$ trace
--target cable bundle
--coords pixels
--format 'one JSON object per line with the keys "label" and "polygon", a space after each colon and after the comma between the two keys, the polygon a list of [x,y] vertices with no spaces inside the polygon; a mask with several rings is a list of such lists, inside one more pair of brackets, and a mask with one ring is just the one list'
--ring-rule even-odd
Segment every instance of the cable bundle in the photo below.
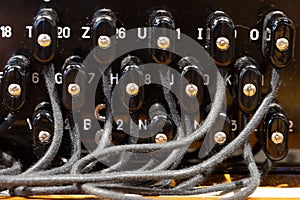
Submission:
{"label": "cable bundle", "polygon": [[[177,127],[177,137],[172,141],[162,144],[135,144],[131,144],[107,147],[112,131],[112,113],[108,112],[103,134],[96,149],[88,155],[81,157],[80,136],[77,125],[71,126],[69,132],[72,143],[72,155],[68,162],[62,166],[50,169],[52,159],[57,155],[63,136],[63,120],[55,87],[53,67],[45,66],[44,71],[46,84],[52,106],[55,124],[53,141],[45,155],[36,163],[24,172],[21,173],[21,165],[7,154],[2,153],[2,160],[7,168],[0,170],[0,185],[3,190],[10,189],[11,194],[25,196],[44,194],[76,194],[80,193],[91,194],[111,199],[138,199],[146,199],[139,195],[151,196],[156,195],[193,195],[214,192],[226,193],[243,188],[227,199],[243,199],[250,195],[260,183],[261,172],[257,168],[248,140],[249,136],[259,124],[267,112],[276,94],[279,83],[279,69],[273,69],[269,92],[249,122],[236,138],[216,154],[196,165],[182,169],[175,169],[180,162],[186,150],[192,142],[203,138],[208,131],[212,127],[221,110],[225,95],[225,78],[219,72],[217,76],[216,92],[210,112],[200,128],[186,136],[183,132],[183,127],[176,109],[176,101],[170,94],[169,80],[163,78],[168,76],[160,75],[164,89],[164,93],[174,122]],[[226,159],[240,147],[244,150],[243,157],[249,169],[250,177],[228,183],[224,183],[200,188],[197,187],[212,173],[214,168]],[[124,156],[114,165],[100,171],[93,170],[96,164],[112,155],[122,155],[126,152],[136,153],[151,152],[159,150],[171,150],[172,152],[159,166],[154,166],[151,160],[142,168],[134,171],[121,171],[123,165],[127,163],[130,158],[131,154]],[[153,181],[168,181],[172,179],[183,180],[180,184],[173,188],[166,188],[153,185]],[[102,81],[105,89],[104,93],[107,99],[111,99],[111,88],[107,83],[106,77]],[[7,127],[9,120],[0,126],[0,131]],[[138,132],[132,128],[130,132]]]}

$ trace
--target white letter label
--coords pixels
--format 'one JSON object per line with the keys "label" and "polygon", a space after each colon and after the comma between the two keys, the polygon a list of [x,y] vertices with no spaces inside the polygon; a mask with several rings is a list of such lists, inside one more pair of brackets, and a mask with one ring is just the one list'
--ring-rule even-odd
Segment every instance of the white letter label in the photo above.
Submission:
{"label": "white letter label", "polygon": [[91,119],[84,119],[84,130],[90,130],[92,126],[91,123]]}
{"label": "white letter label", "polygon": [[114,79],[115,81],[115,83],[118,84],[119,83],[118,80],[119,77],[117,73],[115,76],[111,73],[110,76],[111,81],[111,85],[115,84],[114,83]]}
{"label": "white letter label", "polygon": [[147,28],[143,28],[143,30],[142,32],[142,28],[139,27],[138,30],[138,38],[141,39],[145,39],[147,36]]}
{"label": "white letter label", "polygon": [[140,118],[139,121],[139,129],[140,131],[143,127],[145,129],[143,130],[147,130],[147,120],[144,120],[144,123]]}

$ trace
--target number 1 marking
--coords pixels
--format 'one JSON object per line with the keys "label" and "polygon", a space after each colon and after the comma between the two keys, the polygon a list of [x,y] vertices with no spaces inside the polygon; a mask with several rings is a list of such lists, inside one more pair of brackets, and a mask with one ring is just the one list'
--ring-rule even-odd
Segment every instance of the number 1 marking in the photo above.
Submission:
{"label": "number 1 marking", "polygon": [[26,120],[28,124],[29,130],[32,130],[32,125],[29,118],[26,119]]}

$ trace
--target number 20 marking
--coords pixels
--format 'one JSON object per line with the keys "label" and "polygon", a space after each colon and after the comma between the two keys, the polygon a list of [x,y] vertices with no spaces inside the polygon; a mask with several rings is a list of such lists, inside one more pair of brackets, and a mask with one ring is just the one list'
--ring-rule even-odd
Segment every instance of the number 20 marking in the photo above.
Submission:
{"label": "number 20 marking", "polygon": [[64,38],[70,38],[71,34],[71,28],[69,27],[58,27],[57,31],[58,29],[58,37],[59,39]]}

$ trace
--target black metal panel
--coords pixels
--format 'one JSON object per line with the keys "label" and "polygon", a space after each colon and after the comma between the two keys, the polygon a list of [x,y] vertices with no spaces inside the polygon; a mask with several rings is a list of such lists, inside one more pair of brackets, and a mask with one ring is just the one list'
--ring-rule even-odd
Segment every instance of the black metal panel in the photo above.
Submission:
{"label": "black metal panel", "polygon": [[[0,2],[0,70],[1,72],[12,55],[22,54],[28,57],[31,62],[29,72],[31,81],[25,107],[19,114],[19,119],[8,133],[15,134],[2,136],[1,149],[13,151],[20,156],[19,151],[21,147],[26,149],[26,153],[31,151],[30,131],[26,119],[31,118],[37,104],[48,99],[42,73],[43,65],[34,60],[32,41],[28,36],[30,31],[26,26],[32,25],[34,17],[38,10],[46,7],[53,8],[57,13],[59,19],[58,26],[70,28],[70,38],[64,38],[63,34],[68,35],[68,28],[59,31],[63,32],[58,37],[58,48],[53,62],[56,71],[60,72],[65,61],[69,56],[76,55],[85,58],[92,48],[93,44],[92,38],[81,38],[85,31],[82,27],[91,26],[93,14],[98,10],[104,8],[110,9],[116,14],[118,28],[123,27],[127,29],[148,26],[149,17],[154,10],[163,9],[171,13],[174,19],[176,28],[180,28],[181,32],[186,34],[205,46],[205,29],[203,39],[198,39],[198,28],[206,28],[207,19],[212,11],[221,10],[227,13],[235,24],[238,33],[235,45],[235,60],[242,56],[252,57],[258,65],[264,77],[263,93],[266,93],[270,80],[270,71],[272,67],[269,61],[264,57],[261,49],[262,27],[264,15],[273,10],[282,10],[294,23],[296,28],[295,49],[294,58],[287,67],[282,70],[282,80],[276,103],[281,105],[290,121],[289,143],[290,151],[284,163],[291,166],[300,166],[300,158],[296,157],[297,153],[296,149],[300,149],[300,78],[300,34],[300,17],[299,13],[300,1],[296,0],[283,1],[279,0],[234,0],[222,1],[218,0],[202,1],[197,0],[177,1],[172,0],[138,1],[128,0],[124,1],[110,0],[91,0],[87,1],[81,0],[52,0],[48,2],[40,0],[14,0]],[[231,121],[238,118],[235,108],[229,114]],[[1,105],[0,116],[5,116],[6,112]],[[253,29],[257,29],[259,33],[258,39],[256,39]],[[18,141],[23,137],[27,139],[27,143]],[[24,160],[30,160],[31,156],[27,153]],[[228,105],[229,109],[236,105]],[[249,34],[254,34],[252,40]],[[228,69],[234,68],[231,64]],[[152,98],[156,98],[154,93]],[[2,91],[0,96],[2,100]]]}

